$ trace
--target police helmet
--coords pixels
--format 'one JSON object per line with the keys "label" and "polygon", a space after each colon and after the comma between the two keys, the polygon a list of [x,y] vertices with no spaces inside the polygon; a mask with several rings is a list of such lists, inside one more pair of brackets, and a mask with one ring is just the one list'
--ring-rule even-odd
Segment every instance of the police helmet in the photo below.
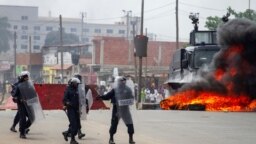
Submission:
{"label": "police helmet", "polygon": [[79,74],[74,74],[74,77],[80,79],[78,80],[82,81],[82,76]]}
{"label": "police helmet", "polygon": [[72,83],[74,83],[79,84],[80,82],[80,80],[78,78],[74,77],[69,81]]}
{"label": "police helmet", "polygon": [[22,71],[19,76],[20,78],[29,77],[30,73],[27,71]]}
{"label": "police helmet", "polygon": [[116,76],[116,81],[120,82],[118,81],[122,82],[120,81],[126,81],[126,78],[122,76],[118,76],[117,78]]}

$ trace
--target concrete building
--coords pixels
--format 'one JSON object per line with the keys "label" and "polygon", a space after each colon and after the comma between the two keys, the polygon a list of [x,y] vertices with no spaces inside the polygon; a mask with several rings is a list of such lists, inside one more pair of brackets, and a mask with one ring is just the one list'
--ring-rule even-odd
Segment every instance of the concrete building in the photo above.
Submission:
{"label": "concrete building", "polygon": [[[38,14],[38,7],[28,6],[18,6],[0,5],[0,17],[7,17],[10,24],[11,25],[9,29],[12,32],[17,32],[17,52],[29,52],[29,36],[32,40],[31,47],[31,53],[40,52],[41,48],[44,44],[45,38],[48,33],[52,31],[58,31],[60,26],[59,25],[59,17],[53,17],[50,15],[47,17],[40,17]],[[94,36],[100,36],[123,37],[127,37],[127,29],[130,31],[128,35],[131,37],[133,32],[132,29],[132,25],[135,24],[136,31],[139,31],[140,23],[140,19],[137,17],[133,17],[129,19],[128,28],[127,27],[126,16],[119,22],[112,24],[99,24],[89,23],[85,22],[78,18],[67,18],[63,16],[62,21],[63,28],[66,33],[72,33],[79,36],[81,43],[91,43]],[[13,41],[11,41],[11,46],[13,46]]]}
{"label": "concrete building", "polygon": [[[93,71],[97,72],[100,80],[106,81],[112,74],[113,69],[118,66],[119,72],[126,75],[130,75],[134,77],[135,69],[135,61],[133,53],[129,55],[129,49],[133,49],[133,47],[127,44],[130,42],[124,38],[118,37],[96,37],[93,41],[93,57],[92,62],[95,68]],[[167,77],[169,66],[172,58],[171,58],[176,49],[176,42],[169,42],[149,41],[147,49],[147,57],[143,58],[143,78],[150,77],[157,77],[163,80],[165,80]],[[181,42],[180,47],[184,46],[187,43]],[[139,62],[137,57],[136,63],[137,61],[137,72],[138,70],[138,66]]]}
{"label": "concrete building", "polygon": [[[49,13],[49,17],[42,17],[38,15],[38,7],[30,6],[22,6],[0,5],[0,17],[7,17],[10,25],[9,30],[13,36],[16,31],[17,36],[16,43],[17,45],[16,49],[16,53],[41,53],[43,47],[45,43],[45,39],[48,33],[54,31],[58,31],[60,27],[59,17],[52,17]],[[80,18],[67,18],[64,16],[62,16],[62,23],[63,29],[65,33],[70,33],[74,34],[78,36],[81,44],[85,44],[89,45],[81,49],[81,57],[85,57],[82,55],[87,55],[91,53],[93,44],[92,41],[95,36],[125,37],[131,39],[132,34],[137,34],[140,29],[140,18],[136,17],[124,16],[120,21],[113,24],[101,24],[89,23],[82,21],[82,16],[80,20]],[[14,66],[14,38],[10,42],[10,50],[4,53],[0,53],[0,60],[3,60],[9,62],[9,65]],[[53,66],[60,63],[56,63],[57,58],[56,55],[49,54],[51,55],[43,56],[43,61],[43,65],[48,67],[44,69],[48,71],[49,63],[46,62],[53,62],[51,66]],[[64,64],[70,65],[70,57],[64,57]],[[12,74],[9,72],[13,70],[9,70],[7,75],[14,75],[14,70]],[[0,74],[0,78],[4,80],[6,77]],[[43,71],[39,74],[46,73],[53,73],[51,72],[43,72]],[[19,65],[16,65],[16,70],[18,69]],[[84,60],[83,62],[88,62],[88,60]],[[127,29],[129,31],[127,34]]]}

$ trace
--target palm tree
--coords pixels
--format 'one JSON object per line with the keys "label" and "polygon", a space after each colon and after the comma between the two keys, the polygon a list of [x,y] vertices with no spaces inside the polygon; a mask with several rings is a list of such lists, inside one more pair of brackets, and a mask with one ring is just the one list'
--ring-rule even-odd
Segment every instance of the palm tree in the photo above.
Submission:
{"label": "palm tree", "polygon": [[0,17],[0,53],[8,51],[10,48],[9,40],[13,37],[11,37],[11,32],[7,29],[11,26],[10,25],[8,22],[8,18],[6,17]]}

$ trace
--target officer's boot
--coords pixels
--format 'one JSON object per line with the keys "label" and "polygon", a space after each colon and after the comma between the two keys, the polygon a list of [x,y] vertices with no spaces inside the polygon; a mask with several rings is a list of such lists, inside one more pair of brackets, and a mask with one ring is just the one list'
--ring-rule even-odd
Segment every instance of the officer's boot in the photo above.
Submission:
{"label": "officer's boot", "polygon": [[110,135],[109,144],[115,144],[114,140],[113,135]]}
{"label": "officer's boot", "polygon": [[81,139],[86,135],[80,131],[82,130],[80,129],[79,129],[78,132],[78,138]]}
{"label": "officer's boot", "polygon": [[10,131],[14,132],[18,132],[17,131],[13,125],[10,129]]}
{"label": "officer's boot", "polygon": [[73,137],[72,135],[71,138],[70,144],[79,144],[75,139],[74,135]]}
{"label": "officer's boot", "polygon": [[64,137],[64,140],[67,141],[68,141],[68,133],[69,135],[68,131],[66,131],[62,132],[62,133]]}
{"label": "officer's boot", "polygon": [[135,141],[133,139],[133,134],[129,134],[129,144],[135,144]]}
{"label": "officer's boot", "polygon": [[25,132],[27,135],[30,130],[28,127],[26,130],[25,128]]}
{"label": "officer's boot", "polygon": [[20,138],[22,139],[26,139],[26,135],[24,133],[20,133]]}

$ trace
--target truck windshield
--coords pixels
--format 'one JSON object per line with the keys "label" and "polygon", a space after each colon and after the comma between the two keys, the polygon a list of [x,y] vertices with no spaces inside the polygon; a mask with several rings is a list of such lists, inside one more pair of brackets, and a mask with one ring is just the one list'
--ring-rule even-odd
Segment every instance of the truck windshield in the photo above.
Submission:
{"label": "truck windshield", "polygon": [[204,64],[208,65],[209,64],[210,64],[212,60],[214,55],[217,51],[218,50],[203,50],[205,51],[199,50],[201,51],[195,51],[195,55],[194,60],[195,68],[199,68]]}
{"label": "truck windshield", "polygon": [[216,32],[212,31],[198,31],[194,33],[195,35],[195,42],[196,46],[198,44],[204,43],[205,44],[216,44]]}

